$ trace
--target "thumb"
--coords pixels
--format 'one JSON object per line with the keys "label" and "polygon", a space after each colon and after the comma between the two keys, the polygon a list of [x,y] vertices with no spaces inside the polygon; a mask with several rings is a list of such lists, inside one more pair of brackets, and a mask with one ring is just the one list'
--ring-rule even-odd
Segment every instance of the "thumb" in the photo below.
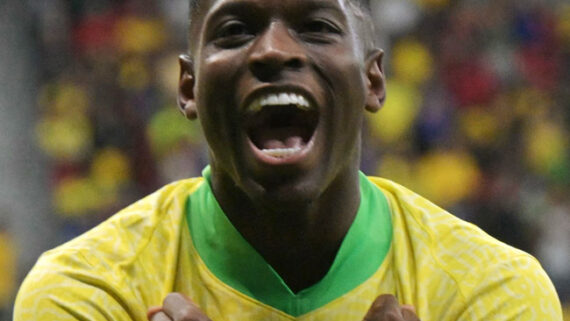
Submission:
{"label": "thumb", "polygon": [[412,305],[402,305],[401,307],[402,317],[403,315],[405,321],[420,321],[420,320],[417,315],[415,309]]}
{"label": "thumb", "polygon": [[160,312],[162,312],[162,307],[158,306],[153,306],[147,310],[147,319],[150,321],[151,321],[154,316],[155,315]]}

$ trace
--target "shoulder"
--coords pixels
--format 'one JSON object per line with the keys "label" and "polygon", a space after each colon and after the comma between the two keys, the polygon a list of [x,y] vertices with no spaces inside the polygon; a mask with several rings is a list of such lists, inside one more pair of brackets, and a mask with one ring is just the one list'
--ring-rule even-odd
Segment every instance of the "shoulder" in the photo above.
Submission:
{"label": "shoulder", "polygon": [[491,262],[485,267],[471,273],[462,282],[462,293],[466,302],[466,308],[462,315],[462,319],[471,320],[488,320],[501,316],[501,320],[555,320],[562,321],[562,314],[561,305],[553,285],[551,281],[536,259],[529,255],[518,255],[499,261]]}
{"label": "shoulder", "polygon": [[[140,299],[146,300],[149,293],[145,293],[144,287],[160,287],[171,278],[168,274],[177,258],[179,238],[187,198],[203,182],[200,178],[179,181],[168,185],[122,210],[88,232],[62,245],[44,253],[39,259],[24,281],[18,293],[15,308],[15,317],[24,313],[40,313],[38,309],[57,310],[82,298],[85,303],[93,306],[109,304],[109,299],[117,304],[118,310],[141,303]],[[37,314],[31,314],[29,319],[37,319]]]}
{"label": "shoulder", "polygon": [[84,234],[54,249],[43,254],[40,260],[58,260],[70,253],[82,253],[88,262],[96,260],[93,264],[99,264],[103,261],[108,261],[115,264],[124,260],[131,260],[135,257],[144,253],[148,247],[156,244],[166,245],[170,244],[164,241],[177,238],[183,217],[188,196],[204,181],[200,178],[194,178],[178,181],[167,185],[118,212],[102,223]]}
{"label": "shoulder", "polygon": [[[448,306],[442,313],[450,313],[456,303],[458,313],[463,309],[462,320],[484,320],[492,316],[495,321],[497,315],[509,315],[518,320],[520,316],[534,314],[540,316],[536,319],[559,320],[560,304],[552,283],[537,260],[529,254],[499,241],[489,235],[476,226],[456,217],[419,195],[398,184],[386,179],[370,177],[369,179],[381,190],[388,200],[391,213],[394,232],[393,244],[395,273],[402,281],[402,287],[410,292],[419,290],[428,297],[437,297],[443,301],[449,299]],[[519,320],[531,320],[522,316]]]}
{"label": "shoulder", "polygon": [[533,259],[529,254],[501,242],[492,237],[476,226],[453,215],[421,196],[394,182],[379,178],[370,178],[379,188],[387,198],[391,212],[395,234],[406,235],[413,246],[427,248],[420,254],[432,256],[444,270],[453,270],[455,274],[462,272],[467,273],[475,267],[488,267],[490,262],[503,262],[509,258],[521,256]]}

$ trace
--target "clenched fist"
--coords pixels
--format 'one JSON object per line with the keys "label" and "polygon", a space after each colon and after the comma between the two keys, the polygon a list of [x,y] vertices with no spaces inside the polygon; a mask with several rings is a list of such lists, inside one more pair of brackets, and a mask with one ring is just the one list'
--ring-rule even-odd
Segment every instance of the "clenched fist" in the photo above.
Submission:
{"label": "clenched fist", "polygon": [[420,321],[415,312],[415,310],[412,306],[406,305],[401,306],[393,295],[384,294],[378,297],[372,304],[363,321]]}
{"label": "clenched fist", "polygon": [[151,321],[211,321],[198,307],[197,305],[184,295],[179,293],[169,293],[163,301],[163,306],[150,308],[147,313],[148,320]]}

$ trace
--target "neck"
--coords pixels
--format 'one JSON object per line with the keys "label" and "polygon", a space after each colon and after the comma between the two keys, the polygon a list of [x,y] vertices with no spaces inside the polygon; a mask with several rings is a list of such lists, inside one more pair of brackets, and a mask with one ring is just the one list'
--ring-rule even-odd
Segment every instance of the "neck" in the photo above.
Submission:
{"label": "neck", "polygon": [[[231,222],[242,235],[264,258],[277,272],[294,292],[307,288],[322,279],[329,269],[343,240],[355,217],[360,202],[358,169],[354,168],[340,173],[315,200],[296,203],[277,204],[261,201],[254,201],[239,188],[229,176],[212,172],[212,184],[217,200]],[[272,204],[271,208],[259,204]]]}

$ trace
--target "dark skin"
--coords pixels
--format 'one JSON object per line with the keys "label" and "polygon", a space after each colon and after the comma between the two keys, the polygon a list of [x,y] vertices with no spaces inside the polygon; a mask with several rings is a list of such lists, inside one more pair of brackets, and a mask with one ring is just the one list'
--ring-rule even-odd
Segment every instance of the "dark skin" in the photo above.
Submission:
{"label": "dark skin", "polygon": [[[329,269],[344,237],[353,221],[360,203],[358,170],[360,161],[361,129],[365,110],[374,112],[381,108],[385,98],[381,50],[364,50],[358,38],[354,13],[345,0],[205,0],[199,12],[193,14],[192,35],[192,56],[181,56],[179,104],[186,117],[200,119],[209,148],[213,192],[226,215],[243,236],[279,274],[295,293],[322,280]],[[279,95],[284,93],[294,93],[306,100],[309,111],[303,117],[317,120],[287,126],[278,132],[274,129],[257,129],[250,108],[255,101],[272,94]],[[190,299],[173,293],[165,299],[163,307],[149,310],[149,320],[208,320]],[[408,317],[410,309],[400,307],[394,297],[388,295],[391,309],[384,309],[373,305],[365,320],[418,320]],[[285,156],[275,157],[275,146],[292,149]]]}

